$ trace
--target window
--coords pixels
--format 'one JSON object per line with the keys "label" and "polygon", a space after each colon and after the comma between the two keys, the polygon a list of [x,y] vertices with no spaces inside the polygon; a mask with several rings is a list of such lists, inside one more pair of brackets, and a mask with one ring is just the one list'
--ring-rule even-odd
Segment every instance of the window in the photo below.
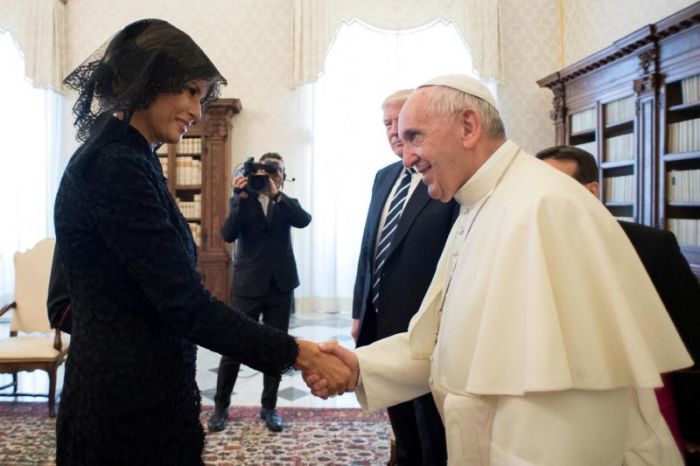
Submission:
{"label": "window", "polygon": [[[310,193],[313,218],[308,245],[298,244],[296,251],[300,258],[301,286],[298,294],[301,307],[322,310],[348,309],[351,301],[361,239],[375,173],[379,169],[397,160],[386,139],[382,118],[381,104],[385,97],[399,89],[412,88],[437,75],[457,73],[475,75],[469,50],[461,35],[451,23],[438,21],[417,29],[402,31],[381,30],[356,21],[343,25],[327,56],[324,75],[315,83],[307,85],[312,102],[310,161],[312,175]],[[304,297],[314,296],[313,303],[306,305]]]}
{"label": "window", "polygon": [[3,109],[0,113],[0,214],[2,226],[0,230],[0,301],[3,305],[10,300],[14,287],[14,274],[13,257],[15,252],[28,249],[38,241],[53,234],[53,202],[59,174],[57,165],[59,146],[60,96],[52,91],[37,89],[26,79],[22,55],[9,32],[0,32],[0,61],[2,68],[0,75],[0,87],[3,91]]}

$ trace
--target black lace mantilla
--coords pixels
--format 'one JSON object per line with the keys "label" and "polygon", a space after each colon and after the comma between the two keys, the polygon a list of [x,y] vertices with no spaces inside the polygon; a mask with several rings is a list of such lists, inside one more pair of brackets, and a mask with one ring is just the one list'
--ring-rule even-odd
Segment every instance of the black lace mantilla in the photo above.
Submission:
{"label": "black lace mantilla", "polygon": [[226,85],[226,80],[200,48],[187,34],[164,21],[155,19],[146,19],[132,23],[119,32],[105,45],[99,49],[65,78],[64,84],[80,93],[73,109],[78,140],[83,141],[87,139],[98,116],[105,113],[111,115],[116,112],[124,112],[128,119],[134,110],[147,108],[159,93],[180,92],[186,83],[193,80],[205,80],[210,82],[210,87],[202,102],[206,105],[218,97],[221,85]]}

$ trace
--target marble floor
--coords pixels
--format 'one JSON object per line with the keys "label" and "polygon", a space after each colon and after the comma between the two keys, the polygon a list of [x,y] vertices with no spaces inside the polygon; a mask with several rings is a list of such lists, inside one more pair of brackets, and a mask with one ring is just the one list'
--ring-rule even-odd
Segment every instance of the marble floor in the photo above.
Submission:
{"label": "marble floor", "polygon": [[[352,348],[354,343],[350,335],[352,321],[350,313],[332,312],[292,314],[289,333],[294,336],[315,341],[338,340],[341,345]],[[349,393],[324,400],[314,397],[303,382],[300,372],[294,371],[283,376],[278,395],[278,407],[349,408],[359,408],[355,394]],[[232,398],[232,406],[259,406],[262,389],[263,374],[242,365]],[[215,391],[218,365],[221,356],[201,347],[198,354],[197,382],[202,394],[203,405],[212,405]],[[48,377],[45,372],[37,371],[30,373],[19,373],[19,391],[47,393],[48,389]],[[9,393],[10,389],[0,391],[0,403],[15,400],[45,402],[45,398],[20,397],[16,398],[1,395]],[[9,321],[5,320],[0,323],[0,338],[9,335]],[[10,382],[12,377],[8,374],[0,374],[0,387]],[[63,375],[63,368],[59,371],[58,391],[62,387]]]}

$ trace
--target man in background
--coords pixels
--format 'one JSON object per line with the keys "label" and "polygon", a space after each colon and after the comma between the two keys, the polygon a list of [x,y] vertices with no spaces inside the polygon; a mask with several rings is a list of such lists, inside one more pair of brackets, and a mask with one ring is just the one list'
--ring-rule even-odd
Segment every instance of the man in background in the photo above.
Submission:
{"label": "man in background", "polygon": [[[233,265],[233,280],[230,300],[231,306],[238,309],[257,321],[262,317],[263,323],[287,332],[293,301],[293,290],[300,285],[291,240],[291,228],[305,228],[311,221],[311,215],[304,210],[296,199],[288,197],[282,191],[286,177],[283,157],[276,153],[266,153],[260,157],[259,164],[251,164],[251,174],[233,177],[233,196],[230,201],[229,214],[220,232],[227,243],[237,241]],[[222,355],[218,372],[214,411],[208,421],[209,432],[215,432],[223,430],[227,421],[231,395],[239,372],[240,363]],[[283,421],[276,411],[277,393],[281,378],[264,374],[260,415],[269,431],[278,432],[283,429]]]}
{"label": "man in background", "polygon": [[[430,282],[445,242],[458,211],[455,201],[445,203],[430,199],[425,185],[420,182],[422,176],[413,170],[406,170],[400,160],[379,170],[375,176],[370,203],[362,239],[353,299],[353,323],[352,334],[358,348],[382,338],[406,331],[411,318],[417,311]],[[446,449],[443,426],[432,396],[428,393],[415,399],[392,406],[387,409],[396,440],[396,459],[399,465],[446,465]],[[392,151],[401,159],[403,146],[398,136],[398,117],[402,106],[413,90],[400,90],[388,96],[382,104],[385,131]]]}
{"label": "man in background", "polygon": [[[633,245],[693,360],[697,363],[700,359],[700,284],[683,255],[674,234],[669,231],[629,222],[619,221],[620,225]],[[686,452],[688,464],[700,464],[700,411],[700,371],[690,369],[670,374],[664,381],[669,382],[675,396],[671,399],[669,390],[656,391],[661,410],[674,435],[679,433],[677,428],[680,423],[680,438],[676,438],[679,445]],[[598,166],[593,155],[575,146],[556,146],[539,151],[535,156],[556,169],[574,178],[594,195],[599,198]]]}

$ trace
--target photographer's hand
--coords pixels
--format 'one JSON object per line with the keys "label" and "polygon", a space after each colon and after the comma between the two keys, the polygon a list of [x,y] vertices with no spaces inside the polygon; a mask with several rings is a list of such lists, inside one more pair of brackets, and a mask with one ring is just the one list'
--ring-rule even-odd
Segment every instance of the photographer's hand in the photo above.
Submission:
{"label": "photographer's hand", "polygon": [[240,198],[244,199],[248,199],[248,194],[245,190],[248,181],[246,176],[235,176],[232,182],[232,185],[234,189],[234,192],[238,192]]}
{"label": "photographer's hand", "polygon": [[274,200],[280,191],[275,180],[271,177],[269,177],[268,188],[269,192],[268,193],[269,197]]}

